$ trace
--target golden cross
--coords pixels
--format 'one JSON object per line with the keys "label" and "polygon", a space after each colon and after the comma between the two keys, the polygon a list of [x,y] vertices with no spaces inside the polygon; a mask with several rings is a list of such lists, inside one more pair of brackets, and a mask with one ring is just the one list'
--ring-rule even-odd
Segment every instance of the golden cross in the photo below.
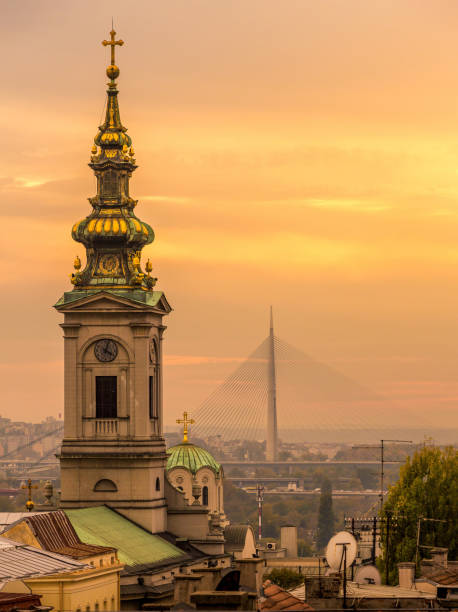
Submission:
{"label": "golden cross", "polygon": [[32,500],[32,489],[37,489],[39,485],[34,485],[32,484],[32,480],[29,478],[26,484],[21,485],[21,489],[27,489],[28,491],[28,499],[25,505],[26,505],[27,511],[31,512],[34,506],[34,502]]}
{"label": "golden cross", "polygon": [[116,33],[113,28],[110,33],[111,41],[103,40],[102,43],[103,46],[107,46],[110,45],[111,47],[111,65],[115,65],[115,46],[117,45],[121,46],[125,43],[123,42],[125,41],[121,40],[116,41],[115,38]]}
{"label": "golden cross", "polygon": [[191,425],[195,423],[195,422],[191,417],[188,421],[188,414],[185,410],[185,412],[183,412],[183,419],[177,419],[176,423],[184,425],[183,426],[183,442],[188,442],[188,425]]}

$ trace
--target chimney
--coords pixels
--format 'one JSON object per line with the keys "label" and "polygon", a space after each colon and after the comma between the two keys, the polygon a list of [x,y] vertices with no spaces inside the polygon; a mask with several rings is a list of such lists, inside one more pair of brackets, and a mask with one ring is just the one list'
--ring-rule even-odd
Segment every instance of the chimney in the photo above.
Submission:
{"label": "chimney", "polygon": [[435,547],[430,550],[430,557],[435,565],[440,566],[446,569],[448,565],[448,548],[443,548]]}
{"label": "chimney", "polygon": [[297,527],[292,525],[281,526],[280,538],[281,544],[281,548],[286,548],[286,558],[297,558],[298,554],[297,535]]}
{"label": "chimney", "polygon": [[399,582],[399,586],[405,588],[409,589],[413,588],[415,580],[415,563],[411,562],[402,562],[398,564]]}

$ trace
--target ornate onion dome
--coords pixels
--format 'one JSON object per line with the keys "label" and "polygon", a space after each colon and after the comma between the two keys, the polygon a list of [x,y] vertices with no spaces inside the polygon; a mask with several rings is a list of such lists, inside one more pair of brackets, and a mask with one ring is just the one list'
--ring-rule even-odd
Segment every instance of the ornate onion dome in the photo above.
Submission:
{"label": "ornate onion dome", "polygon": [[132,289],[151,291],[157,280],[149,275],[152,269],[150,261],[145,264],[146,274],[140,269],[141,249],[154,240],[154,232],[148,224],[140,220],[133,212],[137,202],[129,195],[129,182],[133,172],[136,168],[131,138],[127,134],[127,129],[122,125],[120,116],[116,80],[119,75],[119,69],[115,64],[115,46],[124,44],[122,40],[115,41],[116,33],[113,29],[110,33],[111,41],[103,40],[102,45],[111,47],[111,62],[106,71],[109,78],[105,122],[99,127],[91,152],[91,161],[89,165],[93,170],[97,179],[97,194],[88,200],[94,209],[86,218],[74,224],[72,231],[72,239],[85,245],[87,258],[86,267],[81,271],[81,262],[77,256],[74,264],[75,270],[71,278],[75,290]]}

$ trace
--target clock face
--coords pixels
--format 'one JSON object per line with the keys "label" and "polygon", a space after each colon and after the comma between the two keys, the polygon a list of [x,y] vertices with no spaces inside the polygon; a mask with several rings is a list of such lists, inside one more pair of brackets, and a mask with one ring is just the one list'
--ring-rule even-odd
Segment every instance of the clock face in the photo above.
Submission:
{"label": "clock face", "polygon": [[113,361],[116,357],[118,353],[118,349],[117,345],[113,340],[109,339],[102,339],[97,341],[94,348],[94,353],[97,359],[102,362],[109,362]]}
{"label": "clock face", "polygon": [[119,270],[119,260],[115,255],[107,254],[102,256],[99,262],[99,271],[101,274],[113,276],[118,274]]}

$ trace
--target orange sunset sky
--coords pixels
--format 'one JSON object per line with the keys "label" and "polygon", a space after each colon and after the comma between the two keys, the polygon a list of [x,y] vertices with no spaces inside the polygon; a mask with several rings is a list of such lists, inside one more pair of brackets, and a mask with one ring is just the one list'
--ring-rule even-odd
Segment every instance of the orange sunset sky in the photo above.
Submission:
{"label": "orange sunset sky", "polygon": [[63,341],[53,305],[70,286],[69,276],[76,253],[84,260],[84,248],[70,239],[71,224],[90,213],[87,198],[95,193],[94,173],[87,167],[90,149],[104,106],[109,52],[100,44],[111,28],[111,16],[125,45],[117,53],[121,116],[132,138],[139,167],[131,182],[131,194],[140,200],[136,213],[154,227],[157,240],[144,250],[174,311],[167,319],[164,378],[166,424],[172,424],[183,408],[192,411],[268,333],[268,305],[273,304],[277,335],[314,357],[441,427],[458,427],[458,2],[454,0],[153,0],[77,2],[2,0],[0,24],[1,68],[0,127],[2,150],[0,170],[1,415],[34,421],[63,412]]}

